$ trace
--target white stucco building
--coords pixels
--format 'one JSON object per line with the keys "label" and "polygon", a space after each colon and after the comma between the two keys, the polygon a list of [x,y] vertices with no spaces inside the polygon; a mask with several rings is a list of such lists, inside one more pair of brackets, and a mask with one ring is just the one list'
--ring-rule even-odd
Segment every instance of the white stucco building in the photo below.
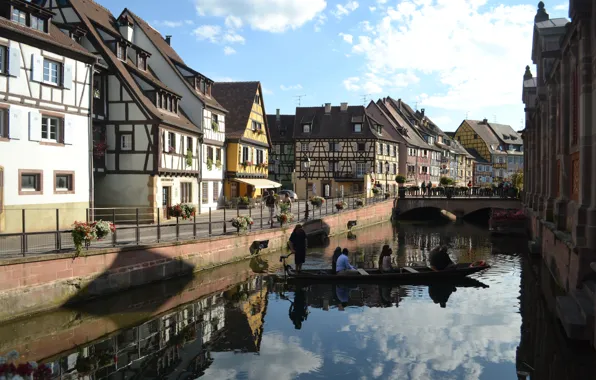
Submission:
{"label": "white stucco building", "polygon": [[92,198],[90,123],[91,81],[95,57],[51,23],[53,14],[35,4],[22,0],[8,0],[0,8],[0,232],[7,233],[21,232],[23,209],[25,216],[25,229],[30,232],[53,229],[71,227],[74,221],[84,221]]}

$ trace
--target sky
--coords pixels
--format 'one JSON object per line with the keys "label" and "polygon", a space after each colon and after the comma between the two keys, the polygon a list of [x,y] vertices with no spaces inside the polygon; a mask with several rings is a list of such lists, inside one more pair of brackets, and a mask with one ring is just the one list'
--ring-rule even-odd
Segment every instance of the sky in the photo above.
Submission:
{"label": "sky", "polygon": [[[535,71],[531,59],[533,22],[538,2],[478,0],[170,0],[166,2],[154,0],[95,0],[110,9],[117,18],[125,6],[143,18],[164,35],[172,35],[172,45],[189,66],[215,81],[261,81],[264,91],[264,103],[268,114],[274,114],[279,107],[281,114],[293,114],[300,100],[301,106],[319,106],[325,103],[361,105],[385,96],[401,99],[418,109],[424,108],[426,113],[443,131],[454,131],[465,118],[482,119],[510,125],[517,130],[523,129],[522,78],[527,64]],[[568,17],[568,0],[546,0],[546,9],[552,18]]]}

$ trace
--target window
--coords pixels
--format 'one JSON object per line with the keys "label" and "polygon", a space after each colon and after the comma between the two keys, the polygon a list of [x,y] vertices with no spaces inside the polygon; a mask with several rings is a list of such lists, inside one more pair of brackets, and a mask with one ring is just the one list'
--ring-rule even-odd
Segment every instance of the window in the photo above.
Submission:
{"label": "window", "polygon": [[120,148],[122,150],[132,150],[132,134],[122,134],[121,136],[120,143],[121,141]]}
{"label": "window", "polygon": [[66,194],[70,193],[70,194],[74,193],[74,172],[68,172],[54,171],[54,194]]}
{"label": "window", "polygon": [[176,152],[176,148],[175,133],[171,132],[168,132],[167,135],[168,139],[167,140],[167,151],[171,153],[175,153]]}
{"label": "window", "polygon": [[208,194],[209,183],[208,182],[204,182],[202,183],[202,187],[201,202],[204,204],[209,202],[208,199],[209,199]]}
{"label": "window", "polygon": [[476,134],[474,134],[474,139],[478,139],[478,135]]}
{"label": "window", "polygon": [[425,150],[423,150],[423,155],[424,157],[428,157],[428,152],[425,148]]}
{"label": "window", "polygon": [[329,161],[328,166],[328,171],[332,173],[339,171],[339,162],[335,161]]}
{"label": "window", "polygon": [[383,174],[383,164],[382,162],[378,162],[378,172],[379,174]]}
{"label": "window", "polygon": [[397,155],[397,146],[394,145],[393,148],[393,156],[396,157]]}
{"label": "window", "polygon": [[126,60],[126,45],[122,43],[117,43],[116,46],[116,50],[117,58],[121,60]]}
{"label": "window", "polygon": [[218,182],[214,182],[213,185],[213,198],[212,196],[213,202],[218,202],[219,200],[219,184]]}
{"label": "window", "polygon": [[13,8],[12,17],[12,21],[25,26],[27,25],[27,15],[25,12],[15,8]]}
{"label": "window", "polygon": [[393,168],[392,172],[393,174],[397,174],[397,164],[395,163],[393,163]]}
{"label": "window", "polygon": [[247,147],[242,147],[242,161],[240,162],[245,162],[249,161],[249,148]]}
{"label": "window", "polygon": [[362,162],[358,162],[357,164],[356,162],[356,176],[358,177],[362,177],[365,175],[366,171],[366,163]]}
{"label": "window", "polygon": [[274,144],[274,149],[276,154],[279,155],[281,151],[281,145],[277,144],[275,146]]}
{"label": "window", "polygon": [[308,143],[301,143],[301,151],[305,152],[308,151],[309,151],[309,147]]}
{"label": "window", "polygon": [[259,149],[259,150],[256,151],[257,155],[257,164],[260,164],[264,162],[264,151]]}
{"label": "window", "polygon": [[180,187],[181,185],[181,203],[192,203],[192,182],[181,182]]}
{"label": "window", "polygon": [[215,126],[219,127],[218,120],[218,115],[216,114],[212,114],[212,129],[213,129],[217,128]]}
{"label": "window", "polygon": [[207,149],[207,159],[213,161],[214,155],[214,148],[208,146]]}
{"label": "window", "polygon": [[147,56],[143,54],[139,54],[138,57],[138,68],[144,71],[148,70],[147,69]]}
{"label": "window", "polygon": [[255,96],[254,103],[259,104],[260,104],[260,97],[258,94]]}
{"label": "window", "polygon": [[362,131],[362,124],[358,123],[357,123],[353,125],[353,131],[356,133],[361,133]]}
{"label": "window", "polygon": [[258,131],[262,129],[262,124],[258,122],[254,121],[252,121],[252,130],[254,131]]}
{"label": "window", "polygon": [[6,62],[7,64],[7,48],[4,46],[0,46],[0,73],[6,73],[7,71]]}
{"label": "window", "polygon": [[383,145],[382,143],[378,143],[377,146],[377,153],[380,155],[384,154],[383,153]]}
{"label": "window", "polygon": [[308,124],[303,124],[302,127],[303,133],[310,133],[311,131],[311,124],[310,124],[306,123]]}
{"label": "window", "polygon": [[512,156],[511,156],[509,157],[508,158],[508,162],[509,164],[513,164],[514,163],[514,159],[516,159]]}
{"label": "window", "polygon": [[44,82],[49,83],[56,85],[59,85],[60,83],[62,68],[61,69],[62,64],[57,62],[46,59],[44,59],[44,67],[43,78]]}
{"label": "window", "polygon": [[46,20],[39,18],[35,16],[31,15],[30,17],[31,23],[30,27],[39,31],[44,32],[45,32],[45,28]]}
{"label": "window", "polygon": [[360,152],[364,152],[365,150],[365,143],[358,143],[357,146],[357,150]]}
{"label": "window", "polygon": [[186,139],[186,150],[189,151],[193,152],[193,138],[188,136]]}
{"label": "window", "polygon": [[222,163],[221,162],[222,149],[217,148],[215,149],[216,155],[216,163],[218,162]]}
{"label": "window", "polygon": [[340,150],[340,144],[336,142],[329,142],[329,151],[332,152],[339,152]]}
{"label": "window", "polygon": [[8,117],[8,111],[5,109],[0,109],[0,138],[7,138],[9,137],[8,126],[8,120],[7,115]]}
{"label": "window", "polygon": [[53,142],[59,142],[60,136],[60,131],[61,119],[55,117],[43,116],[42,115],[41,136],[42,140]]}
{"label": "window", "polygon": [[426,166],[421,166],[421,173],[424,174],[428,174],[428,167]]}
{"label": "window", "polygon": [[19,195],[24,195],[43,194],[43,172],[34,170],[19,170]]}

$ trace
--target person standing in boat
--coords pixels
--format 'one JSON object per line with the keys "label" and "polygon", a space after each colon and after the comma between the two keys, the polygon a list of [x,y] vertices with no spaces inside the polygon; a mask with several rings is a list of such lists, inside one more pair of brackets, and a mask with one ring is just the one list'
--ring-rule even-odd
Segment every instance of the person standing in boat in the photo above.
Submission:
{"label": "person standing in boat", "polygon": [[355,274],[359,274],[359,273],[356,269],[356,268],[351,265],[348,258],[349,252],[347,248],[344,248],[341,255],[338,257],[336,267],[336,274],[341,275]]}
{"label": "person standing in boat", "polygon": [[382,273],[386,273],[394,271],[392,265],[391,261],[391,257],[392,251],[389,245],[384,245],[382,249],[382,251],[379,257],[378,267],[381,274]]}
{"label": "person standing in boat", "polygon": [[437,271],[441,271],[449,268],[455,264],[451,259],[448,253],[448,248],[445,244],[441,246],[438,246],[431,250],[429,254],[429,260],[431,269]]}
{"label": "person standing in boat", "polygon": [[307,245],[307,236],[301,224],[297,224],[289,239],[289,244],[291,252],[295,257],[296,272],[300,272],[302,268],[302,264],[306,261],[305,260]]}

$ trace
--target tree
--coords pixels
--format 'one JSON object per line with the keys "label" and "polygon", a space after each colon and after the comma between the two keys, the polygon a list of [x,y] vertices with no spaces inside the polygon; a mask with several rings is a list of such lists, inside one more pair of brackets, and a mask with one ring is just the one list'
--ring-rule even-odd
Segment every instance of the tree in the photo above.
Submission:
{"label": "tree", "polygon": [[440,180],[440,184],[443,186],[448,186],[453,184],[453,180],[451,178],[445,177],[441,177]]}
{"label": "tree", "polygon": [[520,190],[523,190],[523,175],[524,175],[522,170],[519,170],[511,176],[511,182],[513,186],[514,187]]}
{"label": "tree", "polygon": [[395,180],[400,186],[401,188],[406,181],[406,180],[405,176],[401,175],[397,175],[395,179]]}

